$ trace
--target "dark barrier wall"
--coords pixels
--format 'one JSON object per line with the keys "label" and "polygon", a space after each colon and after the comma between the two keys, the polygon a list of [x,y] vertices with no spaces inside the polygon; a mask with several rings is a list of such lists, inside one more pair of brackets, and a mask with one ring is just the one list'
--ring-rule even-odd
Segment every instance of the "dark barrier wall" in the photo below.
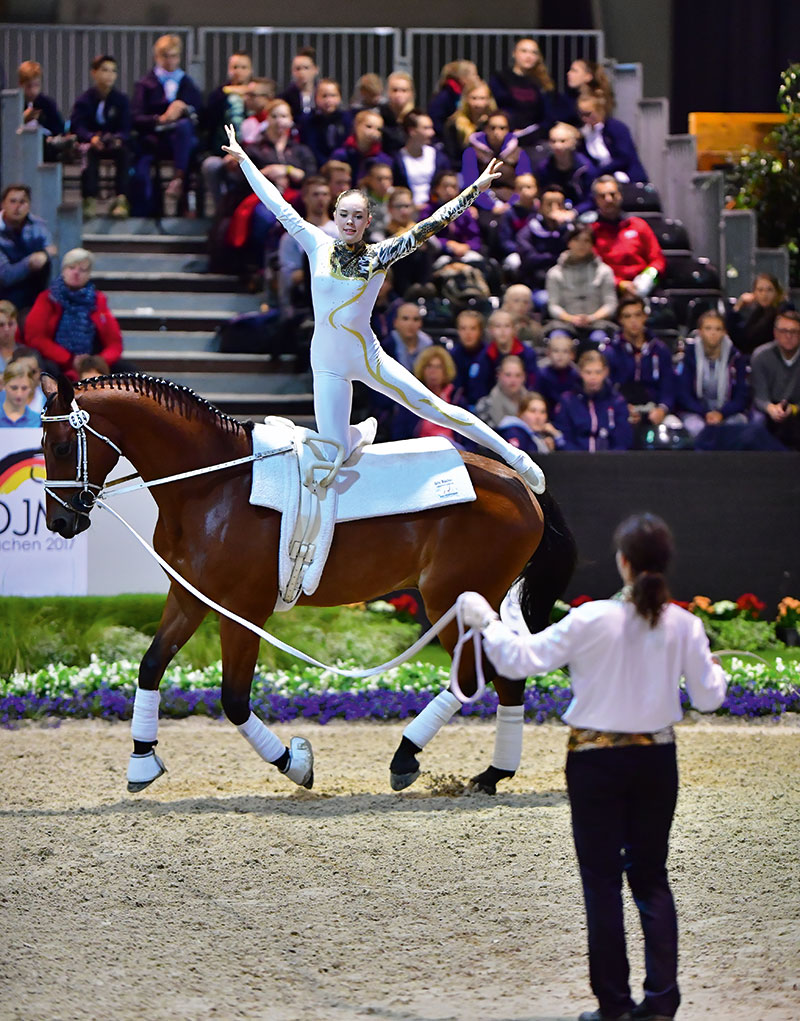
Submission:
{"label": "dark barrier wall", "polygon": [[770,614],[784,595],[800,596],[800,454],[631,452],[599,454],[563,453],[541,458],[551,492],[562,507],[579,545],[579,565],[568,593],[569,599],[584,593],[594,598],[604,598],[620,588],[611,545],[614,528],[627,514],[646,510],[659,514],[669,525],[675,534],[677,553],[669,580],[675,599],[687,600],[700,593],[715,600],[752,592],[767,603]]}

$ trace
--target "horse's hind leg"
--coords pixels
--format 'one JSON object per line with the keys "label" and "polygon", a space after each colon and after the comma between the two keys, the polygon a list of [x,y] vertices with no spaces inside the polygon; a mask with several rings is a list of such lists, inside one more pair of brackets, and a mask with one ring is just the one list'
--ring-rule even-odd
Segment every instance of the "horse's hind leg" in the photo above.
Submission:
{"label": "horse's hind leg", "polygon": [[158,630],[140,665],[137,691],[135,696],[131,730],[134,747],[129,763],[127,778],[129,793],[141,791],[165,772],[166,767],[154,750],[158,736],[159,684],[170,661],[196,630],[207,612],[205,605],[184,590],[173,585],[169,591]]}
{"label": "horse's hind leg", "polygon": [[494,795],[498,780],[514,777],[521,761],[524,718],[524,696],[525,684],[524,680],[510,680],[497,676],[494,680],[494,685],[498,695],[499,703],[497,710],[494,751],[491,764],[481,773],[471,779],[470,785],[475,790]]}
{"label": "horse's hind leg", "polygon": [[222,703],[226,715],[262,759],[273,765],[299,786],[309,789],[314,785],[313,754],[310,742],[300,737],[292,737],[288,748],[252,711],[250,704],[250,692],[259,649],[259,636],[224,618],[220,619],[223,670]]}

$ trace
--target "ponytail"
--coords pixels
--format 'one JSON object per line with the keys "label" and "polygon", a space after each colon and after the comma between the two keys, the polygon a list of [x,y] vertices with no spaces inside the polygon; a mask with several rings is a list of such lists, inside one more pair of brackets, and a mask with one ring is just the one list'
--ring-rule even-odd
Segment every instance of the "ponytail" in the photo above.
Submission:
{"label": "ponytail", "polygon": [[671,595],[664,575],[673,554],[673,540],[671,532],[663,520],[649,513],[628,517],[618,528],[615,535],[616,547],[630,564],[634,575],[631,598],[637,613],[647,620],[651,628],[656,626],[664,606],[670,601]]}

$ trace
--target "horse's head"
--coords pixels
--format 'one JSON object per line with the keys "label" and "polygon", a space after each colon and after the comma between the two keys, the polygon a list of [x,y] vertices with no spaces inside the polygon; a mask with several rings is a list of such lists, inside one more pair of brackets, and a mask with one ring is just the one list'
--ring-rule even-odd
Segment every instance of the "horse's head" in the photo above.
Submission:
{"label": "horse's head", "polygon": [[72,383],[63,375],[57,380],[43,372],[41,383],[47,401],[42,415],[44,452],[47,476],[45,488],[46,493],[47,527],[69,540],[90,526],[89,513],[106,478],[120,456],[120,450],[110,439],[89,425],[90,414],[78,404]]}

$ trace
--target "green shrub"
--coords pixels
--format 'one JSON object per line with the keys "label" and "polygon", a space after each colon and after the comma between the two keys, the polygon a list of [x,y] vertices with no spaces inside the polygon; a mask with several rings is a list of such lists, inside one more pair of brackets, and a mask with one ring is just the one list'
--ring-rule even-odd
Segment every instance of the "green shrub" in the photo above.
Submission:
{"label": "green shrub", "polygon": [[717,621],[711,620],[704,623],[713,649],[726,649],[756,652],[778,647],[773,625],[768,622],[750,620],[743,617],[736,617],[731,619]]}

